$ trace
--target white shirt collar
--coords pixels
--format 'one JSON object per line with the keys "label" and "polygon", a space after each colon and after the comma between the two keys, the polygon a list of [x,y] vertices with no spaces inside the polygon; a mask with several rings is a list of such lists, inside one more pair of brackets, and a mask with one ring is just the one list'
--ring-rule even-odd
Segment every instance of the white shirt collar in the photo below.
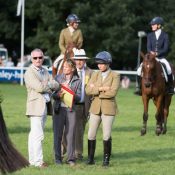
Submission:
{"label": "white shirt collar", "polygon": [[44,72],[44,70],[41,66],[41,69],[40,69],[33,64],[32,65],[37,71],[41,71]]}
{"label": "white shirt collar", "polygon": [[70,27],[69,28],[71,34],[71,36],[74,31],[74,28]]}
{"label": "white shirt collar", "polygon": [[102,72],[102,76],[104,76],[108,75],[108,74],[110,70],[110,67],[106,72]]}
{"label": "white shirt collar", "polygon": [[159,29],[155,31],[156,38],[158,39],[161,33],[161,29]]}
{"label": "white shirt collar", "polygon": [[84,72],[84,66],[82,69],[79,69],[77,68],[78,73],[80,71]]}

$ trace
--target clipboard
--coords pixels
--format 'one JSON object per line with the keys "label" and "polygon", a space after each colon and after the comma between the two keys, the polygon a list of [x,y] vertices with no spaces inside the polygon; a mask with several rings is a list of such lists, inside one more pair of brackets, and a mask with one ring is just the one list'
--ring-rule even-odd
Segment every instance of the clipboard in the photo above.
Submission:
{"label": "clipboard", "polygon": [[61,90],[64,90],[62,91],[66,93],[63,95],[64,96],[60,98],[61,102],[62,102],[66,105],[71,108],[73,107],[73,103],[74,97],[75,92],[69,89],[62,85],[61,88]]}

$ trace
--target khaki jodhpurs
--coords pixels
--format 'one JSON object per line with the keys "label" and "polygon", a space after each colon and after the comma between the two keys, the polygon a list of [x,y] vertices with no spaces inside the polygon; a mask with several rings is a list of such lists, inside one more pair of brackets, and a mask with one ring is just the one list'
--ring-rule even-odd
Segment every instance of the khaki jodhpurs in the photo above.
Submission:
{"label": "khaki jodhpurs", "polygon": [[88,140],[94,140],[96,139],[96,135],[101,122],[102,120],[103,128],[103,140],[107,141],[111,136],[111,132],[113,124],[115,117],[116,116],[107,115],[103,114],[99,115],[91,114],[90,116],[89,127],[88,136]]}

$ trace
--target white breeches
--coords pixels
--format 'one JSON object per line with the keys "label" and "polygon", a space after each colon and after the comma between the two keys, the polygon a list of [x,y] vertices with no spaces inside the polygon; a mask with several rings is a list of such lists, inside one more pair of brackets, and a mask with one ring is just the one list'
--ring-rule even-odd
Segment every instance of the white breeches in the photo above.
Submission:
{"label": "white breeches", "polygon": [[56,68],[57,68],[58,64],[58,62],[62,59],[64,59],[64,55],[62,53],[60,56],[59,55],[55,61],[54,60],[53,67]]}
{"label": "white breeches", "polygon": [[[168,62],[165,58],[161,59],[156,58],[158,59],[158,60],[166,65],[168,75],[170,75],[172,73],[171,68]],[[142,67],[142,63],[141,63],[139,68],[137,69],[137,73],[140,77],[141,75]]]}

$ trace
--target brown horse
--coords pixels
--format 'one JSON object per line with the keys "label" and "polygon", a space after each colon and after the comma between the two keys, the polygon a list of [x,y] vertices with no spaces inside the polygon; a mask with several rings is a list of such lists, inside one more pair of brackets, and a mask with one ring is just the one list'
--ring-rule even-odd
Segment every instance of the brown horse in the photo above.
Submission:
{"label": "brown horse", "polygon": [[[161,75],[163,75],[162,68],[159,62],[156,60],[155,55],[148,54],[144,55],[141,51],[141,55],[143,59],[142,68],[142,72],[143,74],[141,92],[142,90],[142,98],[144,106],[143,122],[143,126],[141,131],[141,135],[147,134],[146,133],[146,128],[148,117],[148,103],[151,98],[157,108],[156,114],[155,116],[157,121],[156,124],[156,133],[158,137],[161,133],[164,134],[167,132],[166,123],[167,125],[167,119],[169,112],[169,107],[171,103],[171,100],[172,96],[168,95],[168,86],[165,81],[165,78]],[[171,64],[172,74],[175,75],[174,67]],[[162,127],[162,124],[164,124],[164,127]],[[174,84],[175,86],[175,82],[173,82]]]}
{"label": "brown horse", "polygon": [[79,43],[72,42],[68,42],[66,39],[65,41],[67,45],[66,51],[65,52],[64,57],[61,68],[60,69],[58,73],[58,71],[59,63],[57,67],[58,68],[54,68],[54,66],[52,70],[52,75],[53,77],[58,74],[61,74],[63,71],[63,66],[66,59],[74,57],[73,47],[74,48],[78,49],[78,46],[83,42],[81,41],[77,42]]}

